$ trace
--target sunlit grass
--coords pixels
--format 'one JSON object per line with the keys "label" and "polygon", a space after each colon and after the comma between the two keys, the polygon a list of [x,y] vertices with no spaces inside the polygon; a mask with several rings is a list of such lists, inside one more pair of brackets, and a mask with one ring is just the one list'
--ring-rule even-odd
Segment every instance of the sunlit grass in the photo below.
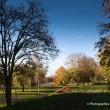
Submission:
{"label": "sunlit grass", "polygon": [[6,103],[0,103],[0,108],[6,107]]}

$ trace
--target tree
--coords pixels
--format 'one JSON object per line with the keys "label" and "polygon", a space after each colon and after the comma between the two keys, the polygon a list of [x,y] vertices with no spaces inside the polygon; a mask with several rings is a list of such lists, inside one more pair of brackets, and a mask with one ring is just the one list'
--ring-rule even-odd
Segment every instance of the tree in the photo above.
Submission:
{"label": "tree", "polygon": [[[80,83],[86,83],[93,82],[95,77],[95,75],[97,72],[98,66],[94,59],[86,56],[86,55],[82,53],[77,53],[79,54],[73,54],[68,56],[66,60],[66,63],[68,67],[71,74],[70,75],[73,80],[79,84]],[[74,75],[71,75],[72,74]]]}
{"label": "tree", "polygon": [[37,65],[34,71],[34,81],[35,81],[38,93],[39,94],[40,83],[41,84],[43,84],[45,81],[45,76],[47,71],[48,70],[42,67],[44,66],[38,65]]}
{"label": "tree", "polygon": [[64,82],[63,77],[66,71],[64,67],[62,66],[60,67],[59,67],[57,71],[54,73],[56,73],[54,77],[54,84],[57,85],[64,85]]}
{"label": "tree", "polygon": [[86,83],[90,84],[88,83],[92,82],[93,74],[95,74],[91,71],[89,70],[88,72],[87,68],[74,68],[73,75],[74,73],[74,78],[73,76],[74,80],[74,83],[75,81],[78,85],[81,84],[85,85],[85,83]]}
{"label": "tree", "polygon": [[14,66],[16,63],[20,63],[17,65],[20,65],[23,61],[32,57],[35,56],[40,59],[55,58],[57,55],[59,51],[56,46],[55,43],[55,41],[51,34],[49,33],[48,28],[48,22],[46,17],[44,13],[44,9],[42,8],[41,3],[37,0],[26,0],[26,6],[25,4],[21,4],[17,6],[10,6],[7,2],[7,0],[0,0],[0,63],[1,61],[0,73],[3,79],[5,86],[6,90],[5,93],[7,106],[9,106],[12,104],[11,95],[12,77],[14,70]]}
{"label": "tree", "polygon": [[95,76],[94,80],[97,81],[104,81],[105,79],[105,74],[104,76],[103,72],[104,74],[102,66],[100,66],[100,64],[96,70]]}
{"label": "tree", "polygon": [[110,75],[110,71],[109,73],[110,69],[110,21],[109,23],[110,17],[110,0],[104,0],[103,5],[103,14],[106,19],[104,22],[105,23],[99,23],[98,28],[99,26],[99,35],[101,36],[98,42],[95,43],[95,48],[98,48],[98,55],[100,60],[100,64],[103,70],[103,73],[105,77],[108,81],[108,82],[110,81],[109,77]]}
{"label": "tree", "polygon": [[17,68],[15,73],[13,77],[13,83],[14,81],[13,85],[18,87],[22,87],[22,92],[24,92],[24,88],[26,87],[30,87],[30,91],[31,89],[31,87],[36,85],[37,88],[39,88],[40,84],[44,83],[45,79],[46,71],[46,69],[42,68],[44,67],[40,65],[42,64],[37,65],[39,64],[36,65],[36,63],[32,61],[28,60],[30,61],[28,61],[24,64],[21,65]]}
{"label": "tree", "polygon": [[95,43],[95,48],[98,48],[98,55],[100,59],[100,65],[105,66],[106,66],[110,67],[110,33],[109,35],[110,29],[110,23],[108,22],[110,19],[110,0],[104,0],[103,5],[103,13],[104,17],[108,18],[103,22],[105,23],[99,23],[98,27],[99,29],[99,35],[101,36],[98,42]]}
{"label": "tree", "polygon": [[46,82],[46,83],[51,84],[53,83],[54,77],[53,76],[49,76],[45,78]]}
{"label": "tree", "polygon": [[28,65],[27,64],[23,64],[21,65],[20,65],[14,73],[13,76],[13,85],[16,87],[22,87],[22,92],[24,92],[24,88],[27,86],[30,86],[31,82],[31,78],[30,80],[31,76],[30,78],[31,74],[30,76],[31,73],[33,75],[31,70],[30,72],[30,69]]}
{"label": "tree", "polygon": [[31,90],[31,86],[35,86],[36,85],[38,92],[39,95],[39,89],[41,84],[43,84],[45,80],[45,76],[47,71],[47,66],[44,66],[42,62],[37,59],[34,58],[34,60],[30,60],[25,63],[29,66],[28,67],[29,75],[28,75],[30,78],[30,88]]}
{"label": "tree", "polygon": [[80,83],[85,85],[85,83],[89,83],[88,84],[91,82],[95,82],[94,81],[96,77],[94,77],[99,75],[101,76],[99,72],[99,67],[93,58],[88,57],[84,54],[83,53],[79,53],[77,54],[72,54],[67,57],[66,61],[65,61],[67,65],[67,69],[65,69],[65,68],[61,66],[56,72],[55,76],[54,77],[54,84],[59,85],[65,85],[69,83],[77,83],[79,85]]}
{"label": "tree", "polygon": [[109,84],[110,80],[110,67],[106,66],[102,66],[102,70],[103,76],[108,82]]}
{"label": "tree", "polygon": [[65,64],[68,68],[79,67],[80,66],[80,62],[79,64],[80,60],[81,59],[86,56],[85,55],[84,53],[74,53],[70,55],[66,58]]}

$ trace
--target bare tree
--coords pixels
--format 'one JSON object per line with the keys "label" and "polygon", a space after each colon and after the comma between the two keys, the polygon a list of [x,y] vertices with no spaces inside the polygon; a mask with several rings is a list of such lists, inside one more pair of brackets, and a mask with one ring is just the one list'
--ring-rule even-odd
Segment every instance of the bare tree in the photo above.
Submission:
{"label": "bare tree", "polygon": [[83,53],[74,53],[70,55],[66,58],[65,65],[67,65],[68,68],[79,67],[80,65],[80,63],[79,63],[81,59],[85,57],[85,54]]}
{"label": "bare tree", "polygon": [[0,0],[0,63],[1,61],[0,68],[0,75],[2,78],[4,82],[6,88],[5,95],[6,93],[6,98],[7,106],[10,106],[12,103],[11,97],[11,93],[12,77],[14,69],[14,65],[19,62],[18,66],[19,65],[25,60],[33,56],[33,55],[40,59],[55,58],[57,55],[59,51],[56,46],[55,43],[54,39],[50,33],[49,32],[47,27],[48,23],[46,16],[44,14],[44,8],[43,8],[38,0],[25,0],[26,4],[21,4],[18,6],[10,6],[7,2],[7,0]]}

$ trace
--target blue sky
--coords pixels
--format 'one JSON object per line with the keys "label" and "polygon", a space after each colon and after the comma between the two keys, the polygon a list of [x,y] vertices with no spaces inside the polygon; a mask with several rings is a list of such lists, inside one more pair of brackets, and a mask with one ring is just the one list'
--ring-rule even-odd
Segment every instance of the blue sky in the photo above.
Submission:
{"label": "blue sky", "polygon": [[101,21],[102,17],[101,13],[102,9],[103,0],[42,0],[46,9],[48,9],[46,13],[50,22],[49,27],[50,31],[53,32],[54,37],[56,37],[56,43],[61,52],[54,62],[51,62],[50,65],[48,74],[51,75],[53,75],[56,69],[58,69],[59,66],[64,65],[64,63],[69,54],[82,52],[84,53],[88,56],[95,58],[96,53],[97,53],[95,49],[94,50],[94,45],[99,39],[98,31],[97,26],[100,21]]}
{"label": "blue sky", "polygon": [[[64,63],[69,54],[82,52],[86,54],[87,56],[94,57],[95,59],[96,51],[94,48],[94,44],[99,40],[99,37],[97,27],[98,24],[102,19],[101,13],[102,9],[103,0],[41,0],[46,10],[46,14],[50,23],[49,24],[49,29],[51,33],[52,31],[54,38],[55,36],[57,46],[61,51],[61,52],[54,62],[52,62],[49,64],[49,68],[48,75],[53,75],[58,67],[65,64]],[[16,4],[17,5],[20,0],[16,0],[15,5]],[[9,1],[13,3],[15,3],[10,0]],[[22,0],[20,1],[23,2]]]}

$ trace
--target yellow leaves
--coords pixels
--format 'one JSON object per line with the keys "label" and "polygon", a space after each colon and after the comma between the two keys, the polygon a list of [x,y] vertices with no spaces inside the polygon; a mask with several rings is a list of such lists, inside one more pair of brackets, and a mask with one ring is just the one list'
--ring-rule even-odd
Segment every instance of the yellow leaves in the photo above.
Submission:
{"label": "yellow leaves", "polygon": [[60,83],[63,73],[64,75],[65,69],[62,65],[56,72],[55,76],[54,77],[54,84],[56,85],[60,85]]}

